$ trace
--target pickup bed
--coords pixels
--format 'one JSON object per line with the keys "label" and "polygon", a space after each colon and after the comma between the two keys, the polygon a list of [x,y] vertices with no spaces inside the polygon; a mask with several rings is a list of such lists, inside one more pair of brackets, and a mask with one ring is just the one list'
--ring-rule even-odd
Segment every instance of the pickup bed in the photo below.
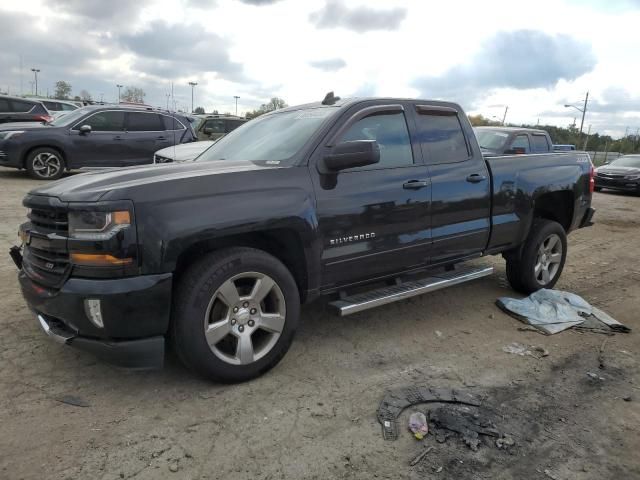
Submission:
{"label": "pickup bed", "polygon": [[88,350],[121,365],[140,368],[162,366],[165,339],[170,339],[184,364],[210,379],[233,382],[254,378],[275,365],[288,350],[298,323],[300,304],[327,294],[337,298],[330,304],[343,315],[490,274],[491,267],[457,266],[462,262],[486,255],[504,255],[511,286],[523,293],[553,287],[561,273],[567,253],[567,232],[592,224],[593,167],[585,153],[522,155],[484,158],[464,111],[454,103],[408,99],[340,100],[329,94],[324,101],[275,111],[244,124],[215,144],[194,162],[140,167],[78,175],[34,189],[24,199],[29,219],[19,228],[23,244],[12,249],[23,294],[45,331],[60,342]]}

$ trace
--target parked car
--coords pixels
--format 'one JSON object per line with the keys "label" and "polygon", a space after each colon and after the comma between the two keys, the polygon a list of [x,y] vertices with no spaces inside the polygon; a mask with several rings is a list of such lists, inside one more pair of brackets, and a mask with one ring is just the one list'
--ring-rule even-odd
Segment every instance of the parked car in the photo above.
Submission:
{"label": "parked car", "polygon": [[595,169],[595,189],[598,191],[602,189],[607,189],[640,193],[640,155],[624,155],[605,164]]}
{"label": "parked car", "polygon": [[40,101],[36,101],[19,97],[0,95],[0,124],[18,122],[47,122],[53,119],[50,113]]}
{"label": "parked car", "polygon": [[171,145],[195,141],[195,135],[187,119],[179,114],[149,109],[109,105],[83,107],[45,124],[8,124],[0,126],[0,165],[27,170],[33,178],[51,180],[60,178],[65,170],[76,169],[83,167],[120,167],[152,163],[155,151]]}
{"label": "parked car", "polygon": [[553,151],[561,152],[568,151],[574,151],[576,150],[576,146],[572,144],[554,144],[553,147]]}
{"label": "parked car", "polygon": [[230,382],[243,381],[258,376],[280,362],[291,344],[298,323],[301,302],[309,302],[321,295],[341,295],[329,305],[342,316],[491,274],[492,266],[459,266],[462,262],[486,255],[503,255],[508,279],[515,290],[526,293],[556,285],[567,256],[567,233],[592,224],[593,169],[587,153],[530,155],[483,157],[466,114],[456,103],[388,98],[340,100],[328,95],[325,101],[274,111],[252,120],[215,143],[195,161],[74,176],[30,191],[22,203],[31,210],[20,230],[23,246],[11,249],[23,295],[45,332],[60,342],[93,352],[128,368],[162,366],[166,337],[186,365],[208,378]]}
{"label": "parked car", "polygon": [[211,115],[193,115],[194,122],[193,124],[198,140],[215,140],[220,138],[238,127],[248,121],[246,118],[229,115],[222,115],[215,114]]}
{"label": "parked car", "polygon": [[194,142],[168,147],[158,151],[154,154],[154,163],[159,164],[164,163],[179,162],[192,161],[208,148],[216,142],[214,141],[198,141]]}
{"label": "parked car", "polygon": [[58,100],[41,100],[41,102],[47,109],[51,113],[55,116],[59,116],[68,112],[76,110],[79,108],[76,104],[70,101]]}
{"label": "parked car", "polygon": [[552,152],[552,142],[549,135],[545,130],[537,129],[514,127],[473,127],[480,147],[485,155],[506,155],[536,153],[547,153]]}

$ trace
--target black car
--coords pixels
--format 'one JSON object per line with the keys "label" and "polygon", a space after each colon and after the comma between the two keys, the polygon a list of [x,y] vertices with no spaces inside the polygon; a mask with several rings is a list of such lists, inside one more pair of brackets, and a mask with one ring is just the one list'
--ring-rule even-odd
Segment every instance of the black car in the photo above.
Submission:
{"label": "black car", "polygon": [[595,189],[598,191],[604,188],[614,190],[634,192],[640,193],[640,155],[625,155],[611,161],[595,170]]}
{"label": "black car", "polygon": [[24,98],[0,95],[0,124],[11,122],[46,122],[52,120],[50,113],[40,101],[30,100]]}
{"label": "black car", "polygon": [[51,180],[59,178],[65,170],[87,167],[119,167],[153,163],[153,152],[172,145],[194,141],[196,137],[187,117],[170,112],[144,108],[102,105],[84,107],[44,124],[7,124],[0,126],[0,166],[26,169],[33,178]]}

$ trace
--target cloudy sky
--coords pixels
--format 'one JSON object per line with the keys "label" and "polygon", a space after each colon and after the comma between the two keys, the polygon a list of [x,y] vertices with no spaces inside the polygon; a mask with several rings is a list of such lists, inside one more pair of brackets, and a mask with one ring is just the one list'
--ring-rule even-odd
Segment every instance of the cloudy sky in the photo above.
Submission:
{"label": "cloudy sky", "polygon": [[190,108],[190,81],[197,81],[195,104],[207,109],[234,112],[234,95],[239,95],[239,114],[279,95],[291,104],[320,100],[329,89],[342,96],[401,96],[445,99],[459,102],[469,112],[502,118],[505,104],[509,106],[507,122],[568,125],[579,112],[562,105],[581,101],[588,90],[591,98],[584,128],[619,136],[640,126],[640,0],[550,0],[526,1],[313,0],[1,0],[0,13],[0,91],[31,93],[32,67],[40,68],[39,91],[52,93],[55,80],[70,81],[75,94],[86,88],[96,99],[117,100],[117,83],[144,88],[147,103],[164,106],[173,81],[177,107]]}

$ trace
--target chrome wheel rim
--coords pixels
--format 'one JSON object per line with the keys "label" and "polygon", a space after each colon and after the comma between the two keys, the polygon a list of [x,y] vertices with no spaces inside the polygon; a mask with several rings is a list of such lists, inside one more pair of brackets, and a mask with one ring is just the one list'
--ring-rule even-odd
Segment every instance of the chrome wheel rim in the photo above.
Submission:
{"label": "chrome wheel rim", "polygon": [[55,154],[50,152],[42,152],[35,156],[32,164],[34,172],[40,177],[45,178],[50,178],[56,176],[60,171],[62,167],[61,159]]}
{"label": "chrome wheel rim", "polygon": [[257,272],[246,272],[234,276],[224,282],[213,295],[208,305],[204,320],[204,335],[210,349],[218,358],[231,365],[245,365],[258,361],[271,351],[280,337],[285,326],[286,312],[286,303],[282,291],[275,281],[267,275]]}
{"label": "chrome wheel rim", "polygon": [[562,242],[560,238],[557,234],[552,234],[543,241],[538,250],[534,271],[535,276],[538,283],[543,286],[548,285],[557,275],[559,271],[562,258],[563,250]]}

